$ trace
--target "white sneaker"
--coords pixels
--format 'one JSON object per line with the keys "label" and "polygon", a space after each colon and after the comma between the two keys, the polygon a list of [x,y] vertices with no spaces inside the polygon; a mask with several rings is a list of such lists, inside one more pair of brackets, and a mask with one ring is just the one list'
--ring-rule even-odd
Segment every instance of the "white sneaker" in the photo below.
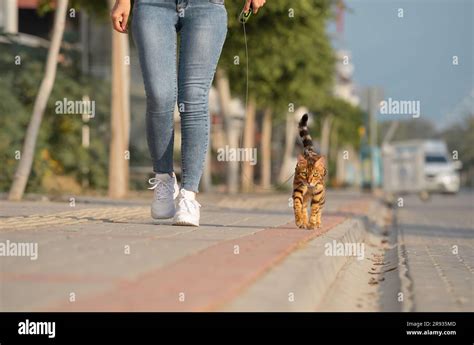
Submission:
{"label": "white sneaker", "polygon": [[188,191],[184,189],[181,189],[178,196],[177,201],[177,208],[176,213],[173,220],[173,225],[180,225],[199,226],[200,214],[200,209],[201,205],[195,200],[195,193]]}
{"label": "white sneaker", "polygon": [[179,192],[179,188],[176,181],[176,177],[174,172],[171,177],[169,174],[156,174],[156,177],[149,179],[149,183],[153,185],[150,189],[154,189],[154,199],[151,206],[151,214],[152,218],[157,219],[163,219],[172,218],[175,214],[175,207],[174,200]]}

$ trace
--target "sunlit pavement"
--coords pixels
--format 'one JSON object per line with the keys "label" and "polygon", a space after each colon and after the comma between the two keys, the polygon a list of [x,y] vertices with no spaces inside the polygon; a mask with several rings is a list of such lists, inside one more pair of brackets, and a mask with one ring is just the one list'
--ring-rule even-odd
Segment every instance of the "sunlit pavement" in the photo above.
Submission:
{"label": "sunlit pavement", "polygon": [[[351,192],[329,192],[322,228],[314,231],[297,229],[294,225],[289,193],[229,196],[213,194],[199,195],[202,206],[201,228],[173,226],[170,220],[155,221],[150,218],[148,200],[130,200],[122,202],[89,199],[85,202],[77,201],[73,208],[69,200],[62,202],[0,202],[0,242],[38,244],[37,258],[10,256],[1,257],[0,309],[8,311],[47,310],[219,310],[227,305],[304,244],[331,231],[336,226],[352,216],[347,211],[366,211],[369,196]],[[291,280],[292,276],[281,276],[285,280]]]}
{"label": "sunlit pavement", "polygon": [[[323,218],[323,228],[314,231],[297,229],[294,225],[289,193],[244,195],[202,194],[199,199],[202,205],[201,228],[173,226],[171,220],[155,221],[150,218],[148,200],[138,199],[119,201],[91,198],[79,198],[73,205],[67,197],[63,202],[14,202],[0,201],[0,244],[19,246],[22,242],[37,245],[37,257],[19,256],[10,250],[0,256],[0,309],[6,311],[70,311],[79,310],[110,311],[297,310],[380,310],[380,296],[384,297],[385,310],[448,311],[473,311],[473,195],[462,191],[458,196],[434,195],[426,203],[413,196],[403,196],[403,206],[395,208],[396,229],[389,236],[398,238],[398,242],[385,253],[398,252],[400,263],[396,258],[374,259],[388,263],[386,268],[392,276],[380,276],[379,284],[373,285],[372,256],[360,261],[355,259],[325,256],[324,245],[334,240],[354,242],[367,241],[366,229],[359,228],[360,220],[383,211],[372,196],[356,192],[329,191]],[[365,255],[372,249],[384,253],[369,243]],[[399,292],[403,292],[403,302],[398,301]],[[350,293],[343,287],[351,284]]]}

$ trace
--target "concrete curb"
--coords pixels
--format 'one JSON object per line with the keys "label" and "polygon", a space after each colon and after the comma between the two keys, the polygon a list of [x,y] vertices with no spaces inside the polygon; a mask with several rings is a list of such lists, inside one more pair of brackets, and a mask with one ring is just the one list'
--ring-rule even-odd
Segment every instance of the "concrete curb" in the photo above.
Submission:
{"label": "concrete curb", "polygon": [[411,277],[410,279],[408,265],[406,257],[406,248],[404,244],[403,230],[398,226],[397,219],[397,213],[394,209],[394,222],[392,226],[392,230],[396,232],[396,233],[398,260],[399,271],[400,287],[401,292],[403,295],[403,299],[401,307],[401,312],[410,312],[415,310],[412,287],[413,283]]}
{"label": "concrete curb", "polygon": [[265,275],[260,278],[258,282],[251,286],[237,298],[226,306],[223,310],[228,311],[314,311],[316,306],[319,305],[335,280],[340,270],[353,257],[343,256],[325,256],[325,245],[334,241],[342,243],[354,243],[363,242],[367,234],[367,216],[353,216],[322,235],[310,241],[305,245],[291,254]]}

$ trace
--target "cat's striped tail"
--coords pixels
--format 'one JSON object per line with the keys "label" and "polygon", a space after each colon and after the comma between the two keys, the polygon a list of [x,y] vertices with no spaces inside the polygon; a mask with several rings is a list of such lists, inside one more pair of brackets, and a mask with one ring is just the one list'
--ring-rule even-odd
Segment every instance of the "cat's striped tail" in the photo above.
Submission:
{"label": "cat's striped tail", "polygon": [[304,114],[301,119],[298,125],[299,133],[300,136],[303,142],[304,150],[305,153],[309,151],[313,151],[313,144],[312,139],[309,133],[308,126],[307,128],[308,118],[308,114]]}

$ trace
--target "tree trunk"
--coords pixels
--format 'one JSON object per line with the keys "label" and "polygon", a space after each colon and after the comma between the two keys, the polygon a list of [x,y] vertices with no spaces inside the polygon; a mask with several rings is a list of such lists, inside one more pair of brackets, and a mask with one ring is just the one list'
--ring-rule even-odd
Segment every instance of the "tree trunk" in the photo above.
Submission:
{"label": "tree trunk", "polygon": [[[246,114],[244,130],[243,149],[244,148],[248,150],[253,150],[255,145],[255,129],[256,107],[255,100],[251,98],[248,103],[246,111]],[[249,163],[252,163],[248,161],[244,161],[242,165],[241,183],[243,192],[252,192],[254,185],[254,166]]]}
{"label": "tree trunk", "polygon": [[286,117],[285,146],[283,161],[280,170],[278,181],[280,183],[285,183],[289,179],[291,175],[294,170],[293,153],[295,145],[296,136],[298,135],[297,128],[297,124],[300,118],[306,113],[308,113],[308,109],[304,107],[300,107],[293,113],[288,113]]}
{"label": "tree trunk", "polygon": [[327,115],[323,118],[323,120],[321,138],[321,155],[325,156],[327,160],[327,157],[328,159],[330,136],[331,128],[331,126],[333,118],[331,114]]}
{"label": "tree trunk", "polygon": [[296,133],[296,123],[294,118],[293,113],[289,113],[286,115],[285,138],[285,145],[282,162],[278,179],[278,182],[281,184],[285,183],[289,176],[288,177],[291,166],[290,168],[292,155],[294,149]]}
{"label": "tree trunk", "polygon": [[[340,183],[337,179],[338,173],[338,168],[337,161],[339,149],[338,148],[339,142],[338,144],[339,139],[338,130],[338,122],[333,120],[333,124],[330,133],[329,145],[328,152],[327,163],[329,166],[329,162],[335,162],[334,166],[335,171],[331,171],[331,176],[335,177],[336,181],[336,183]],[[329,174],[328,172],[327,178],[329,178]]]}
{"label": "tree trunk", "polygon": [[10,191],[8,196],[9,200],[21,200],[25,190],[28,178],[30,174],[33,161],[37,138],[46,106],[53,87],[56,75],[58,57],[65,27],[68,0],[57,0],[52,38],[49,46],[45,73],[36,98],[31,119],[27,129],[25,140],[20,161],[16,171]]}
{"label": "tree trunk", "polygon": [[[216,82],[216,87],[218,94],[222,117],[223,117],[224,128],[226,135],[228,145],[232,148],[237,148],[239,144],[238,145],[239,136],[238,129],[232,126],[231,109],[230,110],[231,96],[229,81],[225,71],[218,67],[215,78]],[[234,194],[238,192],[239,183],[238,178],[239,165],[237,161],[231,161],[226,164],[227,173],[226,180],[228,194],[229,193]]]}
{"label": "tree trunk", "polygon": [[271,108],[266,108],[264,113],[262,129],[261,146],[261,186],[266,189],[271,187],[271,151],[272,129],[272,112]]}
{"label": "tree trunk", "polygon": [[[129,48],[128,35],[122,34],[112,30],[112,62],[111,95],[111,133],[109,163],[109,184],[108,193],[109,197],[118,199],[126,196],[128,191],[129,179],[129,159],[130,111],[129,88],[130,81],[129,54]],[[113,8],[114,0],[109,0],[109,7]]]}
{"label": "tree trunk", "polygon": [[4,32],[10,34],[17,34],[18,32],[18,9],[17,0],[3,0],[3,5],[4,12],[3,10],[4,16]]}

